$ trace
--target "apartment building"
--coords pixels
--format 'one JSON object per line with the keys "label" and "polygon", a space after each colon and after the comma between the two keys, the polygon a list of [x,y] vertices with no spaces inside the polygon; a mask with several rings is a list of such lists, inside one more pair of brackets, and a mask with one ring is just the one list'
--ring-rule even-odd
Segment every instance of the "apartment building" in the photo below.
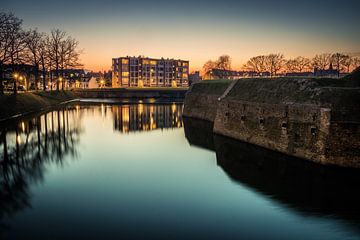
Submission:
{"label": "apartment building", "polygon": [[189,86],[188,74],[189,76],[189,61],[170,59],[165,59],[163,58],[159,59],[143,57],[131,57],[127,56],[127,57],[112,58],[112,87],[181,87]]}

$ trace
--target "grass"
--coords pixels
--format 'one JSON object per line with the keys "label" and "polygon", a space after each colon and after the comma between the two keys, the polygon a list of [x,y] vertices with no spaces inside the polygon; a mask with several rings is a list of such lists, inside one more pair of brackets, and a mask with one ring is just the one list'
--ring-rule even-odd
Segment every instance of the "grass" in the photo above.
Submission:
{"label": "grass", "polygon": [[231,83],[234,80],[206,80],[195,84],[192,86],[191,91],[194,92],[206,93],[210,94],[221,95],[227,88]]}
{"label": "grass", "polygon": [[[342,105],[348,107],[356,107],[360,100],[360,68],[352,73],[341,79],[323,78],[295,77],[260,78],[246,78],[238,80],[228,95],[228,97],[237,100],[258,102],[267,103],[279,103],[290,102],[297,103],[316,104],[324,106],[334,106],[341,107]],[[207,94],[216,94],[221,95],[233,80],[208,80],[193,85],[191,92],[197,92]]]}

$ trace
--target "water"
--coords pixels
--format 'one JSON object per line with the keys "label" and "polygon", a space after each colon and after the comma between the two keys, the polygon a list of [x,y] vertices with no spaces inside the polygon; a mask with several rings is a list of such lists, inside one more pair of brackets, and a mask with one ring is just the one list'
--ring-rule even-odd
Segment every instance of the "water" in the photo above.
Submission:
{"label": "water", "polygon": [[69,106],[26,118],[1,126],[0,145],[1,172],[0,179],[0,239],[247,239],[360,239],[358,186],[360,174],[356,171],[333,168],[326,168],[288,157],[212,134],[209,123],[181,118],[182,105],[173,103],[167,104],[135,104],[123,105],[87,104]]}

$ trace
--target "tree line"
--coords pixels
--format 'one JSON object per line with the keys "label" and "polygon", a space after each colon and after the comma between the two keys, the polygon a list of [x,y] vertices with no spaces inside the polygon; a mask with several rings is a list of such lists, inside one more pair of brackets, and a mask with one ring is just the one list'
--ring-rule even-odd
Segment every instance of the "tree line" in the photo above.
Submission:
{"label": "tree line", "polygon": [[[38,85],[42,79],[43,90],[46,90],[46,83],[50,81],[51,91],[54,81],[56,81],[56,90],[64,89],[64,84],[60,82],[62,81],[63,70],[83,66],[80,62],[80,56],[82,52],[79,48],[79,42],[74,38],[68,35],[66,32],[59,29],[54,29],[49,33],[45,33],[41,32],[37,29],[24,29],[22,25],[24,21],[11,13],[0,12],[0,93],[3,93],[4,89],[3,80],[4,82],[4,72],[6,65],[11,65],[15,71],[17,66],[24,64],[32,65],[35,69],[33,72],[35,80],[35,89],[38,90]],[[14,92],[16,93],[17,75],[13,76]]]}
{"label": "tree line", "polygon": [[[353,57],[347,54],[341,53],[334,53],[332,54],[328,53],[318,54],[311,58],[300,56],[290,59],[285,59],[284,55],[280,53],[266,55],[261,55],[250,58],[242,67],[242,71],[249,71],[259,73],[269,72],[270,76],[275,76],[280,73],[284,73],[295,72],[295,73],[312,72],[316,69],[319,70],[327,70],[332,64],[333,69],[338,71],[338,74],[343,73],[348,73],[357,68],[360,67],[360,57]],[[215,61],[208,60],[203,67],[203,75],[208,76],[213,69],[231,70],[231,59],[229,55],[222,55]]]}

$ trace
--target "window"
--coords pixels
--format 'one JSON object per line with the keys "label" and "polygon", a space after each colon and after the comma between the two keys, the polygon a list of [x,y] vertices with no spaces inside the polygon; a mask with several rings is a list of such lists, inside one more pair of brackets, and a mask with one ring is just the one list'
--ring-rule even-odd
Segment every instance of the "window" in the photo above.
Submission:
{"label": "window", "polygon": [[128,77],[129,76],[129,72],[122,72],[122,77]]}
{"label": "window", "polygon": [[129,60],[127,59],[122,59],[122,64],[128,64],[129,62]]}

